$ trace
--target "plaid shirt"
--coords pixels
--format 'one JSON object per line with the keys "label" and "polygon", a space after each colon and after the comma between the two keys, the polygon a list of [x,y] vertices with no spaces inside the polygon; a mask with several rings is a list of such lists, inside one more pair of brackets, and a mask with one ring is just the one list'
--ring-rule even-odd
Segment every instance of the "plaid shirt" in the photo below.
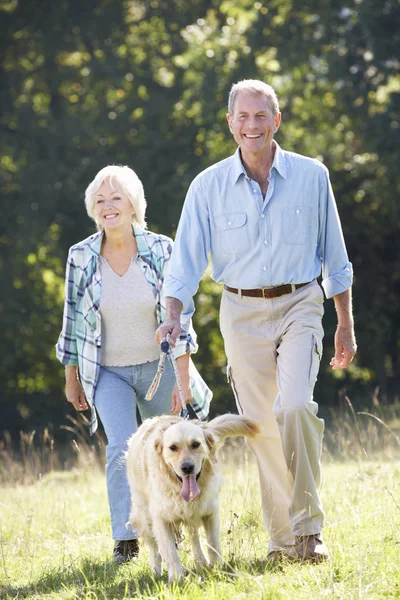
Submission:
{"label": "plaid shirt", "polygon": [[[90,435],[97,430],[97,418],[95,408],[95,394],[100,368],[101,342],[101,315],[100,311],[101,281],[99,258],[103,233],[101,231],[71,247],[69,251],[66,269],[65,296],[63,325],[56,348],[57,357],[63,365],[78,366],[79,376],[88,402],[91,408]],[[159,325],[165,318],[166,313],[163,283],[174,243],[170,238],[141,229],[136,224],[133,228],[138,247],[139,263],[156,299],[156,315]],[[190,359],[190,375],[193,398],[191,405],[199,419],[205,419],[208,415],[212,394]],[[181,314],[181,335],[173,351],[176,358],[189,352],[193,353],[197,351],[196,335],[191,325],[192,310]]]}

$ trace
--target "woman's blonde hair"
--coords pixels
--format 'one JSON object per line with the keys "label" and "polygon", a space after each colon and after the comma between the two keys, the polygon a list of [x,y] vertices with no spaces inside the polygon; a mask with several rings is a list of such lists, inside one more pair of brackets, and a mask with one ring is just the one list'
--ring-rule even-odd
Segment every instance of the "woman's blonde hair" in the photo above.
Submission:
{"label": "woman's blonde hair", "polygon": [[145,198],[143,185],[141,181],[133,170],[127,166],[109,165],[100,170],[85,191],[85,203],[88,215],[96,222],[95,213],[95,195],[99,189],[103,182],[107,180],[112,188],[117,183],[126,195],[132,205],[133,211],[132,222],[144,229],[146,228],[145,214],[147,204]]}

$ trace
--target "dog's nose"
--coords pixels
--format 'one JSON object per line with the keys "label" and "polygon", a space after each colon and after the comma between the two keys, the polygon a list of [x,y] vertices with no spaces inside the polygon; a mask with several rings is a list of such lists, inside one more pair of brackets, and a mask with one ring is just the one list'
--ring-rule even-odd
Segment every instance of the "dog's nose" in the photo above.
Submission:
{"label": "dog's nose", "polygon": [[181,465],[181,469],[184,474],[187,475],[193,474],[194,470],[194,464],[191,462],[186,461],[188,462],[183,462]]}

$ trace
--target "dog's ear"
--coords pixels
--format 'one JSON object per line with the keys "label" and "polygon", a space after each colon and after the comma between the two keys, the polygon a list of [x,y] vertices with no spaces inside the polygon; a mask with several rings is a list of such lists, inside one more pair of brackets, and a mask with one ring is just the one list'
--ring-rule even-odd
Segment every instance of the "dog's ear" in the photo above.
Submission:
{"label": "dog's ear", "polygon": [[158,455],[161,455],[163,451],[163,432],[161,431],[159,431],[157,436],[155,437],[154,442],[154,447]]}
{"label": "dog's ear", "polygon": [[211,455],[215,452],[217,445],[217,440],[212,431],[206,428],[205,429],[204,434],[207,446],[208,451]]}
{"label": "dog's ear", "polygon": [[229,414],[225,414],[215,418],[208,423],[207,425],[210,431],[212,431],[217,440],[217,444],[221,445],[227,437],[245,436],[251,439],[255,438],[256,436],[260,434],[261,430],[258,424],[253,420],[243,415]]}

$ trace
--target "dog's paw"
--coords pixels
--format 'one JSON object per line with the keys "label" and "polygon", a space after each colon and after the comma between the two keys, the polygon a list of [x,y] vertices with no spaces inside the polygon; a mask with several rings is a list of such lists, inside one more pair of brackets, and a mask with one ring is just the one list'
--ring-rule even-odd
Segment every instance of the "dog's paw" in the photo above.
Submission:
{"label": "dog's paw", "polygon": [[184,581],[184,577],[183,573],[174,573],[168,575],[168,583],[171,584],[177,583],[181,583]]}

